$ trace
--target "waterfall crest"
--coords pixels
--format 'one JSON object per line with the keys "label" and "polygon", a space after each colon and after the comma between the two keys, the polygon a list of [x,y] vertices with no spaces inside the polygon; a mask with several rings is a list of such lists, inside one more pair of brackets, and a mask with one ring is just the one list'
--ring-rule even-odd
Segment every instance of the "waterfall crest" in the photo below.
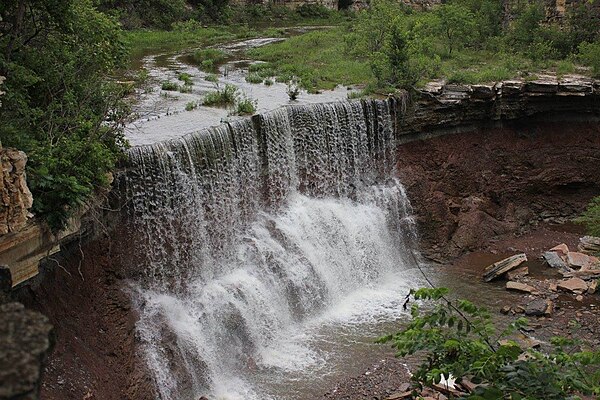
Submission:
{"label": "waterfall crest", "polygon": [[414,261],[413,246],[415,232],[409,203],[402,186],[393,176],[397,100],[366,100],[281,108],[270,113],[204,130],[178,139],[131,149],[125,184],[129,201],[130,224],[135,235],[131,250],[138,255],[140,276],[134,285],[140,314],[138,329],[149,366],[155,377],[157,390],[162,399],[194,399],[208,393],[226,398],[269,398],[269,394],[252,382],[253,371],[264,369],[291,370],[308,367],[319,359],[309,348],[284,340],[293,332],[299,332],[357,291],[375,287]]}

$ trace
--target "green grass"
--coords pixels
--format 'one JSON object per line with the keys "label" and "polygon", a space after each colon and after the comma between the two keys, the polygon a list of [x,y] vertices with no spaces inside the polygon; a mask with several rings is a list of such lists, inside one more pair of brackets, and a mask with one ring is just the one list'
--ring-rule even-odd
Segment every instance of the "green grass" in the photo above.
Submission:
{"label": "green grass", "polygon": [[191,86],[193,86],[193,83],[192,76],[186,73],[180,73],[178,76],[178,80],[184,82],[184,85]]}
{"label": "green grass", "polygon": [[213,82],[214,83],[218,82],[218,76],[215,74],[207,74],[204,79],[209,82]]}
{"label": "green grass", "polygon": [[285,82],[291,80],[294,76],[300,78],[300,85],[307,90],[333,89],[336,85],[341,84],[349,85],[372,82],[373,78],[370,68],[366,60],[351,56],[346,53],[343,38],[345,30],[341,27],[336,27],[331,29],[315,31],[291,38],[286,41],[250,50],[249,55],[253,58],[267,62],[250,65],[250,72],[254,72],[262,77],[277,76],[277,80]]}

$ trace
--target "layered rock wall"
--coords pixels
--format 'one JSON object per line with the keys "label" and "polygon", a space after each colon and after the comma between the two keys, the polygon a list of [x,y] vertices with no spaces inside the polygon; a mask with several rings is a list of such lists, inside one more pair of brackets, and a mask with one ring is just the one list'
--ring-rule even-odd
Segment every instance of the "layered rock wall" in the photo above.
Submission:
{"label": "layered rock wall", "polygon": [[422,247],[430,257],[441,260],[478,249],[491,238],[503,235],[521,233],[539,222],[564,222],[581,212],[591,198],[600,192],[600,94],[598,82],[574,77],[562,79],[547,77],[536,81],[507,81],[496,84],[467,86],[431,84],[418,96],[398,125],[398,172],[417,214]]}
{"label": "layered rock wall", "polygon": [[24,152],[13,149],[0,147],[0,160],[2,171],[2,179],[0,179],[0,191],[1,195],[0,208],[0,235],[21,230],[25,226],[27,222],[29,211],[33,203],[33,199],[30,191],[27,185],[25,169],[27,158]]}

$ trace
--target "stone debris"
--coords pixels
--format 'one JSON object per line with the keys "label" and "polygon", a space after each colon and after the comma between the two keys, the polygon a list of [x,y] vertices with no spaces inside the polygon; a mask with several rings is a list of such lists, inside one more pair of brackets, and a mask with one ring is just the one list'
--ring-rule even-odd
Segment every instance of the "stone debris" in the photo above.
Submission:
{"label": "stone debris", "polygon": [[529,275],[529,270],[527,266],[522,266],[506,273],[508,280],[513,281],[523,277]]}
{"label": "stone debris", "polygon": [[531,316],[551,316],[553,309],[553,302],[548,299],[535,299],[528,304],[525,309],[525,314]]}
{"label": "stone debris", "polygon": [[575,277],[570,279],[559,281],[557,285],[558,289],[560,289],[577,294],[581,294],[587,291],[588,287],[587,283],[583,280],[579,278]]}
{"label": "stone debris", "polygon": [[590,255],[600,255],[600,237],[586,236],[581,238],[578,246],[578,250],[582,253]]}
{"label": "stone debris", "polygon": [[559,252],[563,254],[563,255],[567,255],[569,252],[570,251],[567,245],[563,243],[561,244],[556,246],[550,249],[549,251],[554,252]]}
{"label": "stone debris", "polygon": [[526,254],[522,253],[507,258],[497,262],[487,267],[484,272],[483,279],[485,282],[489,282],[518,267],[523,263],[527,261]]}
{"label": "stone debris", "polygon": [[591,281],[588,285],[588,289],[587,293],[589,294],[593,294],[596,293],[598,286],[598,280],[593,280],[595,281]]}
{"label": "stone debris", "polygon": [[531,293],[529,294],[536,292],[535,288],[529,285],[520,282],[510,281],[506,283],[506,289],[508,290],[521,291],[519,292]]}
{"label": "stone debris", "polygon": [[600,265],[600,260],[596,257],[588,255],[578,252],[568,252],[567,257],[567,263],[572,267],[578,267],[583,270],[588,270],[597,269]]}
{"label": "stone debris", "polygon": [[543,257],[551,268],[557,269],[561,273],[569,273],[573,271],[567,264],[559,255],[556,251],[548,251],[543,253]]}

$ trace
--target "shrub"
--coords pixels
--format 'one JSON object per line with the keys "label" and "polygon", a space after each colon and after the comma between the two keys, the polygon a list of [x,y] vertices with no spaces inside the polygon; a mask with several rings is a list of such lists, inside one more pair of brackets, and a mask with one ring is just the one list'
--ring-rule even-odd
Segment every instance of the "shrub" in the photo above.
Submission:
{"label": "shrub", "polygon": [[600,236],[600,196],[593,199],[588,206],[584,213],[580,217],[576,219],[576,222],[585,225],[586,228],[589,234],[595,236]]}
{"label": "shrub", "polygon": [[590,43],[584,42],[579,45],[579,59],[586,65],[592,68],[592,74],[596,77],[600,77],[600,42]]}
{"label": "shrub", "polygon": [[190,57],[191,62],[199,66],[201,70],[205,71],[210,72],[216,71],[217,67],[226,60],[227,54],[221,50],[210,48],[195,51]]}
{"label": "shrub", "polygon": [[306,18],[327,18],[331,15],[332,11],[324,6],[320,4],[314,4],[304,3],[297,8],[296,11],[301,17]]}
{"label": "shrub", "polygon": [[165,91],[178,91],[179,89],[179,85],[173,82],[168,81],[164,81],[161,85],[161,89]]}
{"label": "shrub", "polygon": [[218,76],[215,74],[207,74],[204,79],[209,82],[213,82],[214,83],[218,82]]}
{"label": "shrub", "polygon": [[249,73],[245,78],[246,81],[253,84],[259,84],[263,82],[263,78],[259,75],[256,73]]}
{"label": "shrub", "polygon": [[510,338],[513,333],[527,325],[527,319],[519,318],[498,333],[489,311],[466,300],[449,301],[445,296],[449,290],[445,288],[425,289],[411,290],[407,302],[411,299],[433,302],[433,306],[423,313],[417,303],[412,304],[411,311],[412,319],[408,326],[399,332],[380,338],[379,343],[391,342],[400,357],[423,352],[426,360],[412,376],[416,386],[432,386],[451,376],[459,381],[464,377],[469,377],[474,383],[479,384],[469,398],[478,399],[541,399],[556,400],[569,398],[576,393],[591,395],[600,395],[600,351],[577,351],[578,343],[564,338],[552,338],[552,350],[548,353],[522,347]]}
{"label": "shrub", "polygon": [[253,115],[256,111],[257,101],[250,98],[244,95],[243,98],[237,100],[234,114],[239,115]]}
{"label": "shrub", "polygon": [[184,82],[184,85],[191,86],[193,86],[193,82],[192,77],[190,74],[184,73],[180,73],[178,76],[178,80]]}
{"label": "shrub", "polygon": [[191,101],[193,102],[188,102],[185,107],[186,112],[187,111],[191,111],[197,108],[198,106],[197,102]]}
{"label": "shrub", "polygon": [[219,89],[213,92],[208,93],[203,100],[203,105],[208,106],[226,106],[235,104],[237,98],[239,94],[239,90],[235,85],[227,84],[223,89]]}

